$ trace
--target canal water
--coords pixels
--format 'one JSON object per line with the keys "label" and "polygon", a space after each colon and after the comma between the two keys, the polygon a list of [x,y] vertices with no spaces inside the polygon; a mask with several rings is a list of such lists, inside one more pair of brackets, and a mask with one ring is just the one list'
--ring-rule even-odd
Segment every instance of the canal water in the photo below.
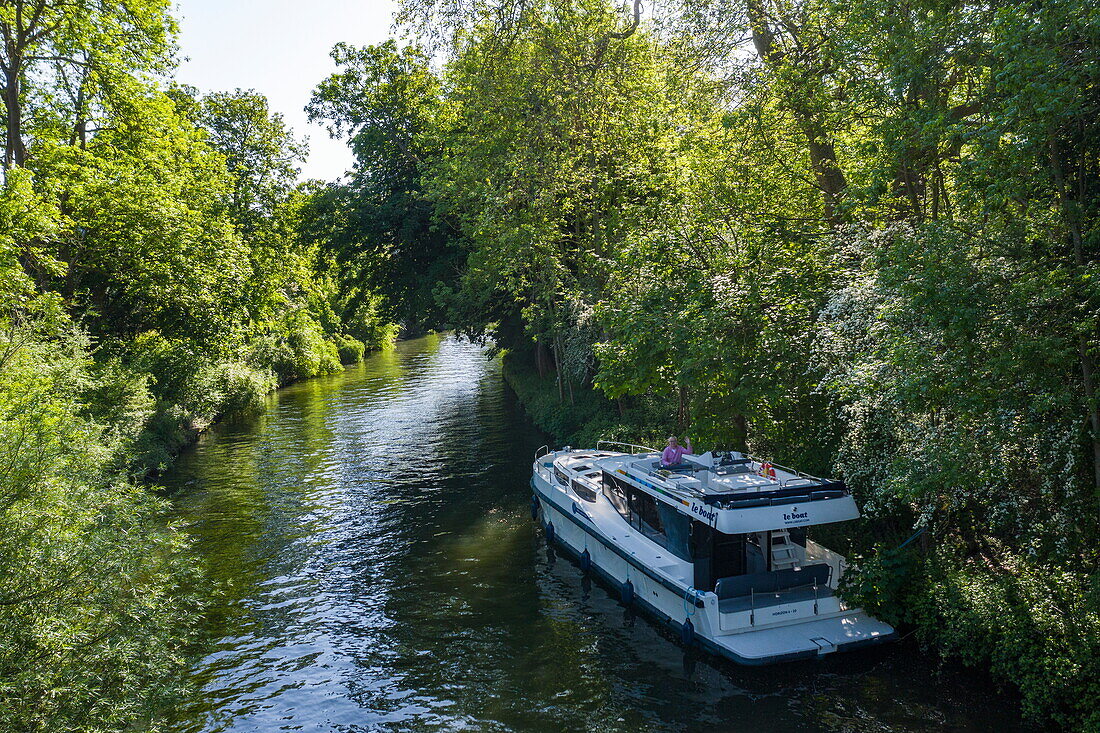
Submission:
{"label": "canal water", "polygon": [[528,422],[503,380],[499,364],[480,348],[452,337],[433,336],[404,342],[339,375],[303,382],[276,393],[263,416],[246,424],[219,426],[179,459],[163,483],[176,495],[177,517],[189,527],[211,579],[210,653],[192,669],[199,693],[177,708],[171,731],[362,731],[385,730],[562,731],[948,731],[1013,730],[1017,714],[1012,703],[961,672],[937,670],[910,642],[769,668],[743,668],[681,647],[675,637],[621,606],[613,593],[548,548],[528,515],[531,454],[547,439]]}

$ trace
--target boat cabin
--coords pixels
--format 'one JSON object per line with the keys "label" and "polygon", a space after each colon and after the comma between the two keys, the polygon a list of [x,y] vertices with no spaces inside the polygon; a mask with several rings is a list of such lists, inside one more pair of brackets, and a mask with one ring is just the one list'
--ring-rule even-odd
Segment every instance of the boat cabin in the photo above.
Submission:
{"label": "boat cabin", "polygon": [[685,463],[673,469],[662,468],[657,454],[628,455],[590,452],[570,454],[553,462],[555,480],[585,502],[596,502],[601,495],[630,526],[680,560],[692,564],[685,577],[695,589],[717,593],[723,612],[775,603],[791,603],[803,594],[814,600],[830,594],[844,568],[844,558],[808,539],[807,526],[855,518],[859,513],[844,483],[823,479],[731,452],[684,455]]}

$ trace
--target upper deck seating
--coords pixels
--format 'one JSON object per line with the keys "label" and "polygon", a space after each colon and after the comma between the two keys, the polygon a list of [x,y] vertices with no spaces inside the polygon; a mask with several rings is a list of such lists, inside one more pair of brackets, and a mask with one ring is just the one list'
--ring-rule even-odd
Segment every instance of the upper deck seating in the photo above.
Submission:
{"label": "upper deck seating", "polygon": [[708,504],[721,504],[728,508],[745,508],[754,505],[740,504],[733,504],[733,502],[762,499],[773,505],[793,503],[802,503],[824,499],[840,498],[848,493],[844,483],[837,481],[821,482],[808,485],[800,481],[800,486],[780,486],[779,488],[764,490],[755,487],[753,491],[737,490],[706,495],[703,500]]}
{"label": "upper deck seating", "polygon": [[719,600],[719,610],[724,613],[747,610],[751,607],[759,607],[814,599],[814,583],[818,586],[817,597],[823,597],[832,593],[828,585],[831,575],[831,568],[826,562],[807,566],[797,570],[793,568],[778,571],[762,572],[723,578],[717,582],[715,590]]}

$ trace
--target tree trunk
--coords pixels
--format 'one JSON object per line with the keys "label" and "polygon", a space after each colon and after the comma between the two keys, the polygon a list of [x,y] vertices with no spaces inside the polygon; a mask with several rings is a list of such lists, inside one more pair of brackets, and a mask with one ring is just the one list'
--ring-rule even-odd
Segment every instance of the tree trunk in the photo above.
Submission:
{"label": "tree trunk", "polygon": [[[817,185],[822,190],[825,216],[830,223],[837,223],[839,219],[838,204],[846,185],[846,179],[838,164],[835,147],[827,135],[820,112],[805,105],[793,103],[789,94],[782,102],[795,117],[806,139],[811,166]],[[748,0],[747,11],[754,46],[765,65],[776,72],[784,62],[784,54],[774,46],[775,34],[770,25],[761,0]],[[807,79],[819,72],[801,63],[794,63],[794,70]],[[792,35],[796,35],[796,29],[788,27]]]}
{"label": "tree trunk", "polygon": [[733,415],[732,420],[734,426],[736,446],[736,449],[742,452],[747,452],[747,432],[748,434],[747,420],[744,414],[738,412]]}
{"label": "tree trunk", "polygon": [[839,223],[839,214],[838,207],[842,193],[846,187],[846,179],[839,167],[834,145],[827,137],[815,115],[805,110],[793,110],[806,137],[811,166],[818,186],[822,192],[825,217],[831,223]]}
{"label": "tree trunk", "polygon": [[562,372],[560,356],[560,337],[555,337],[552,351],[554,359],[554,363],[556,374],[559,399],[559,403],[564,403],[564,391],[562,379]]}
{"label": "tree trunk", "polygon": [[688,389],[681,384],[678,388],[678,411],[677,418],[678,432],[682,432],[687,430],[690,422],[689,419],[687,405]]}
{"label": "tree trunk", "polygon": [[541,339],[537,339],[535,346],[535,365],[540,378],[545,378],[549,367],[549,357],[545,343]]}
{"label": "tree trunk", "polygon": [[70,138],[70,145],[74,146],[78,144],[83,151],[87,146],[87,133],[86,94],[85,90],[87,81],[87,70],[85,70],[81,78],[74,104],[75,118],[73,129]]}
{"label": "tree trunk", "polygon": [[8,66],[4,68],[4,87],[3,92],[6,121],[6,130],[5,151],[3,164],[5,170],[18,166],[25,165],[26,153],[22,140],[20,86],[20,75],[21,59],[13,58]]}

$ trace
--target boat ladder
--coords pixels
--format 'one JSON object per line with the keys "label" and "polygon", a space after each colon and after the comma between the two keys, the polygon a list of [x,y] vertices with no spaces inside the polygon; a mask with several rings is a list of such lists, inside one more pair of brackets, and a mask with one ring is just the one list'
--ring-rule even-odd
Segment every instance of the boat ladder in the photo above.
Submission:
{"label": "boat ladder", "polygon": [[791,540],[789,530],[782,529],[771,532],[771,562],[772,570],[781,570],[796,567],[800,564],[796,551],[796,546]]}

